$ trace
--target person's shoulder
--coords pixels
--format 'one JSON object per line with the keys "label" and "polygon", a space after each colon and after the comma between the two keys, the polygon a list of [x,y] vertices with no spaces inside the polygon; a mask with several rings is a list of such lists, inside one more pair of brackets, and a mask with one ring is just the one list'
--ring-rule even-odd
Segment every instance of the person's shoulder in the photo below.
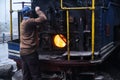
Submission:
{"label": "person's shoulder", "polygon": [[25,20],[22,20],[21,25],[25,24]]}
{"label": "person's shoulder", "polygon": [[27,22],[35,22],[35,18],[30,18],[25,21]]}

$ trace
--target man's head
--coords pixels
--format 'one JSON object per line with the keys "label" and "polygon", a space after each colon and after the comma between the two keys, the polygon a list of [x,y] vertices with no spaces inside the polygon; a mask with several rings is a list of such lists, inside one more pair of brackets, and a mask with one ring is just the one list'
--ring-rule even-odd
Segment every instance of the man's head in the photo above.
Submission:
{"label": "man's head", "polygon": [[25,6],[22,10],[23,17],[33,17],[33,11],[27,6]]}

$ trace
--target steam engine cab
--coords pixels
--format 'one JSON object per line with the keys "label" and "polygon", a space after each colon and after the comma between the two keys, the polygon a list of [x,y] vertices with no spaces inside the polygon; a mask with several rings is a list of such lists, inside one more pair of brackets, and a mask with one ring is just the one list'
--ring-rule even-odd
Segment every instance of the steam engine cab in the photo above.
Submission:
{"label": "steam engine cab", "polygon": [[[120,31],[119,33],[120,27],[120,1],[118,0],[96,0],[98,1],[90,0],[31,0],[31,7],[33,10],[36,6],[40,6],[41,10],[44,11],[47,17],[47,20],[43,22],[38,25],[39,29],[39,37],[40,41],[38,50],[40,62],[41,73],[43,73],[44,78],[45,76],[44,72],[48,74],[50,72],[49,76],[52,77],[56,74],[59,79],[59,80],[62,78],[61,77],[67,80],[79,80],[77,79],[76,79],[78,74],[79,75],[83,73],[81,72],[87,72],[84,74],[88,74],[86,73],[92,71],[96,68],[92,67],[102,63],[109,58],[110,55],[114,55],[116,50],[118,50],[119,46],[119,39],[118,35],[120,35]],[[16,59],[14,60],[18,60],[20,59],[19,54],[19,40],[8,41],[9,57],[9,58]],[[37,16],[34,12],[34,16],[37,17]],[[94,74],[88,73],[92,76]],[[70,78],[71,75],[75,77]]]}

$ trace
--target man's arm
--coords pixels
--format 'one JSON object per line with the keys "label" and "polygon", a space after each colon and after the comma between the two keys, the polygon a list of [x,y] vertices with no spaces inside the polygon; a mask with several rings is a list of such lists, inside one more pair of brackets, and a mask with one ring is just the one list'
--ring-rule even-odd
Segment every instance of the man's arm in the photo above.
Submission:
{"label": "man's arm", "polygon": [[36,7],[35,9],[36,13],[38,16],[39,17],[35,19],[35,22],[41,22],[45,20],[47,20],[47,18],[44,13],[44,11],[43,13],[40,9],[40,7]]}

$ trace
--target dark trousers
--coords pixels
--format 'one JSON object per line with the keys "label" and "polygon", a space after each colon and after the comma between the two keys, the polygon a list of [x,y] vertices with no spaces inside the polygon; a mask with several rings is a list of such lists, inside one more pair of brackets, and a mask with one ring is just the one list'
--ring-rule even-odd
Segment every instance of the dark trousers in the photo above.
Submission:
{"label": "dark trousers", "polygon": [[39,61],[37,52],[34,52],[34,53],[27,55],[21,55],[22,61],[22,68],[23,76],[23,80],[40,80],[40,74],[39,65]]}

